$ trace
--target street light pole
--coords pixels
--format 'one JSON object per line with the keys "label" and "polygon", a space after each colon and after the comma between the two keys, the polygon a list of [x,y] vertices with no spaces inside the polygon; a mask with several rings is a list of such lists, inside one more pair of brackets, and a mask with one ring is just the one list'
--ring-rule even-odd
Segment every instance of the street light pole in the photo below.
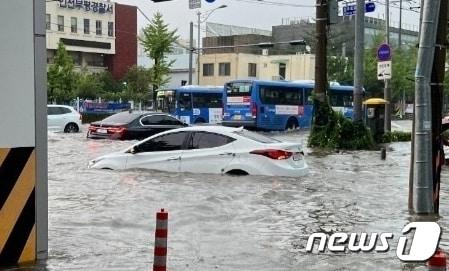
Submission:
{"label": "street light pole", "polygon": [[198,29],[197,33],[198,31],[197,51],[198,55],[197,56],[197,85],[200,85],[200,70],[201,72],[200,65],[200,59],[202,51],[201,48],[201,29],[200,27],[202,22],[205,22],[207,19],[215,10],[225,8],[228,6],[226,5],[222,5],[218,7],[205,12],[203,14],[205,17],[203,21],[201,20],[201,16],[202,14],[200,10],[198,10],[197,15],[198,19],[197,17],[198,22],[197,23]]}
{"label": "street light pole", "polygon": [[[389,79],[385,79],[384,84],[384,99],[390,102],[385,105],[384,127],[385,132],[390,132],[391,130],[391,96],[390,81]],[[389,26],[390,22],[389,15],[390,17],[389,10],[389,0],[386,0],[386,14],[385,18],[386,30],[386,44],[390,45],[390,31]]]}

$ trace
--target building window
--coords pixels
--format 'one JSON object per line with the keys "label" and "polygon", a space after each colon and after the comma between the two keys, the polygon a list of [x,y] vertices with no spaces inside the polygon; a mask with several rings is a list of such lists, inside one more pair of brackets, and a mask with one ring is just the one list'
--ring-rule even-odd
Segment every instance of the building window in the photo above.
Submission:
{"label": "building window", "polygon": [[112,22],[108,22],[108,36],[113,37],[114,35],[114,23]]}
{"label": "building window", "polygon": [[47,30],[51,30],[51,16],[50,14],[46,14],[46,28]]}
{"label": "building window", "polygon": [[255,63],[249,63],[248,66],[248,76],[251,77],[256,77],[257,75],[257,64]]}
{"label": "building window", "polygon": [[102,35],[102,22],[99,20],[97,20],[96,23],[96,35]]}
{"label": "building window", "polygon": [[207,64],[203,64],[203,76],[213,76],[214,74],[214,64],[212,63],[205,63]]}
{"label": "building window", "polygon": [[286,64],[284,63],[279,63],[279,75],[281,80],[285,80],[286,78]]}
{"label": "building window", "polygon": [[58,31],[64,32],[64,16],[58,15],[57,19],[58,27]]}
{"label": "building window", "polygon": [[84,34],[90,34],[90,20],[88,19],[84,19]]}
{"label": "building window", "polygon": [[230,64],[229,62],[227,63],[219,63],[219,76],[230,76]]}
{"label": "building window", "polygon": [[77,33],[77,18],[75,17],[71,17],[71,33]]}

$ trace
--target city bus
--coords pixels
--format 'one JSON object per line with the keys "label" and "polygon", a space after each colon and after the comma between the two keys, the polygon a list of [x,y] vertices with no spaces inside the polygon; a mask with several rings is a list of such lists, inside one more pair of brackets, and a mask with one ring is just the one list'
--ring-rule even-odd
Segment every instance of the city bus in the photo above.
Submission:
{"label": "city bus", "polygon": [[[226,83],[223,95],[223,117],[222,124],[226,126],[241,126],[264,130],[281,130],[303,128],[310,128],[313,115],[313,102],[311,97],[314,86],[314,81],[274,81],[252,80],[235,80]],[[353,86],[341,86],[337,84],[331,84],[328,94],[330,98],[330,103],[334,110],[338,111],[348,118],[352,118],[352,108]]]}
{"label": "city bus", "polygon": [[193,124],[208,123],[213,124],[220,123],[222,119],[222,103],[224,86],[198,86],[190,85],[188,86],[184,86],[174,89],[168,89],[158,90],[157,95],[157,110],[169,113],[188,124]]}

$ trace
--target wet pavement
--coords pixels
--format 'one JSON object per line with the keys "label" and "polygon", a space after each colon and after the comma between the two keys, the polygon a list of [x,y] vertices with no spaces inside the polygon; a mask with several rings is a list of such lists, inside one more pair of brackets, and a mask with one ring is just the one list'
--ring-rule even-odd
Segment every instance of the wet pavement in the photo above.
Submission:
{"label": "wet pavement", "polygon": [[[155,214],[161,207],[169,211],[168,254],[168,270],[347,270],[423,270],[422,266],[404,265],[396,256],[396,244],[402,228],[411,219],[407,210],[408,181],[410,146],[408,142],[391,144],[385,161],[381,160],[379,151],[366,151],[331,153],[312,153],[311,149],[306,150],[311,175],[301,178],[247,176],[235,177],[215,175],[170,173],[140,170],[116,171],[87,169],[87,161],[103,154],[123,149],[135,141],[87,140],[84,133],[74,134],[49,134],[49,259],[29,270],[151,270],[154,238]],[[306,253],[305,248],[308,236],[314,232],[323,232],[331,234],[335,232],[393,232],[396,237],[390,242],[391,248],[387,253],[370,252],[364,253]],[[449,225],[446,218],[449,214],[447,181],[449,176],[446,168],[443,172],[439,223],[443,230],[441,246],[449,251],[449,235],[445,232]],[[274,137],[291,141],[305,141],[308,132],[272,133]]]}

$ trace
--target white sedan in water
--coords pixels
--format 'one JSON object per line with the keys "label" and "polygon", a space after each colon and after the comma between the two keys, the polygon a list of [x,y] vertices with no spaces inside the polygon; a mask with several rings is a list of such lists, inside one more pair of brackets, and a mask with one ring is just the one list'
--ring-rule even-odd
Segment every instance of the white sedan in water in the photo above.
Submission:
{"label": "white sedan in water", "polygon": [[244,175],[248,174],[255,175],[281,176],[298,177],[308,174],[308,167],[305,160],[301,145],[297,143],[289,143],[280,141],[240,128],[234,128],[218,126],[196,126],[192,127],[181,128],[160,133],[150,137],[122,151],[102,156],[89,162],[89,168],[108,169],[120,169],[139,168],[175,172],[209,173],[220,174],[224,173],[229,174]]}

